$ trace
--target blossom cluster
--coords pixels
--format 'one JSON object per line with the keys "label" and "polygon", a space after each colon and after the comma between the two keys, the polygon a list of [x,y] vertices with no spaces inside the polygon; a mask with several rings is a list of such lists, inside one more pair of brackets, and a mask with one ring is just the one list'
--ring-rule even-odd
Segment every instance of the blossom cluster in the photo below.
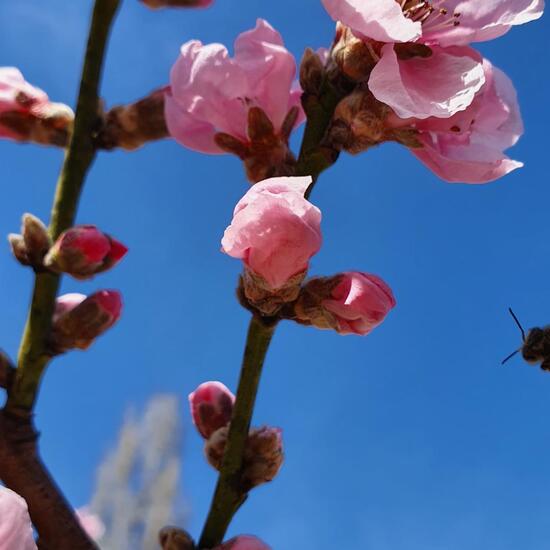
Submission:
{"label": "blossom cluster", "polygon": [[395,299],[389,286],[377,276],[354,271],[342,273],[328,278],[316,278],[302,285],[307,273],[311,257],[320,250],[322,242],[321,229],[321,212],[304,195],[312,181],[310,177],[279,177],[259,182],[250,189],[236,206],[231,224],[226,230],[222,242],[222,250],[229,255],[243,261],[242,291],[247,302],[263,316],[278,315],[323,329],[333,329],[342,334],[354,334],[365,335],[382,322],[387,314],[395,305]]}
{"label": "blossom cluster", "polygon": [[[266,325],[284,319],[342,334],[366,335],[383,322],[396,303],[392,290],[378,275],[355,270],[307,279],[312,258],[322,249],[321,212],[309,199],[316,172],[295,157],[288,143],[293,131],[327,107],[322,103],[327,89],[336,98],[316,151],[330,165],[343,150],[354,155],[390,140],[402,144],[441,179],[449,182],[482,183],[493,181],[522,166],[504,152],[522,136],[523,126],[514,86],[508,77],[470,45],[502,36],[513,27],[540,18],[544,8],[544,0],[320,0],[336,26],[331,49],[306,50],[299,70],[281,35],[263,18],[236,38],[233,56],[223,44],[206,44],[194,39],[183,44],[165,85],[133,105],[113,109],[100,121],[110,129],[94,137],[96,147],[134,149],[167,133],[185,148],[208,154],[232,153],[242,160],[251,187],[234,208],[233,217],[222,238],[222,252],[243,262],[238,294],[242,304]],[[71,227],[53,240],[43,222],[26,213],[21,233],[8,236],[15,258],[38,273],[68,274],[81,281],[114,267],[128,251],[124,245],[92,224]],[[27,83],[18,68],[0,66],[0,138],[66,147],[75,117],[67,106],[51,102],[45,92]],[[122,303],[119,291],[101,290],[89,295],[72,293],[57,297],[46,351],[51,355],[88,347],[120,318]],[[213,467],[221,471],[235,407],[235,397],[222,382],[205,382],[189,395],[192,420],[204,441],[206,458]],[[284,461],[281,429],[265,426],[248,430],[239,485],[244,493],[276,477]],[[25,501],[11,491],[0,487],[0,549],[36,549]],[[256,537],[240,536],[224,543],[215,550],[270,550]],[[139,0],[148,7],[208,7],[213,0]]]}
{"label": "blossom cluster", "polygon": [[[29,213],[23,216],[21,234],[10,234],[8,238],[14,255],[21,264],[30,266],[38,272],[66,273],[80,280],[88,279],[115,266],[126,254],[128,250],[126,246],[108,234],[101,231],[94,225],[85,225],[75,226],[65,231],[53,242],[45,225],[37,218]],[[114,290],[101,290],[88,296],[78,293],[71,293],[58,297],[52,319],[52,326],[49,344],[49,353],[58,354],[73,349],[87,349],[95,339],[115,324],[121,315],[122,307],[122,299],[120,293]]]}

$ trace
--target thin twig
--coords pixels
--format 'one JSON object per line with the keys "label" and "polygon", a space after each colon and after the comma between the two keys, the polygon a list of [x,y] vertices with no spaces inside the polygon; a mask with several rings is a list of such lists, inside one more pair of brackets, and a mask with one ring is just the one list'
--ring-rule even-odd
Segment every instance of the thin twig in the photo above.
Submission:
{"label": "thin twig", "polygon": [[[121,0],[96,0],[92,19],[82,75],[73,132],[60,176],[58,180],[49,229],[52,239],[56,239],[61,232],[73,225],[79,200],[86,175],[96,154],[93,139],[98,128],[99,116],[99,87],[107,40],[112,22]],[[35,402],[40,380],[49,360],[45,350],[60,279],[58,275],[46,273],[36,274],[33,296],[29,314],[20,346],[16,376],[6,406],[7,411],[20,408],[31,410]]]}
{"label": "thin twig", "polygon": [[[60,279],[58,275],[42,273],[36,275],[31,305],[19,352],[18,363],[13,382],[9,386],[7,403],[0,413],[0,479],[27,501],[32,520],[40,536],[40,547],[58,550],[93,550],[98,549],[81,527],[71,507],[53,480],[39,456],[37,443],[38,435],[32,424],[32,414],[41,378],[49,360],[46,345]],[[96,0],[94,7],[83,68],[73,133],[57,185],[49,231],[53,239],[73,224],[84,180],[95,156],[94,138],[98,123],[98,93],[107,40],[120,0]]]}
{"label": "thin twig", "polygon": [[260,319],[253,317],[250,322],[234,409],[229,431],[226,450],[209,514],[199,542],[199,548],[212,548],[220,544],[234,515],[246,498],[246,493],[242,490],[240,480],[243,463],[243,457],[264,361],[276,325],[271,323],[267,325]]}

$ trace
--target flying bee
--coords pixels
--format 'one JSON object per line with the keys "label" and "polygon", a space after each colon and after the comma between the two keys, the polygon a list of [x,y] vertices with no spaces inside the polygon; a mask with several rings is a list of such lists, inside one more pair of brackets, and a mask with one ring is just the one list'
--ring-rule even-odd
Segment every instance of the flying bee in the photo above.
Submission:
{"label": "flying bee", "polygon": [[508,309],[518,327],[521,333],[523,342],[522,346],[517,350],[512,353],[501,362],[503,364],[520,352],[524,360],[531,364],[536,364],[540,363],[541,368],[546,371],[550,371],[550,325],[542,328],[536,327],[529,330],[526,334],[521,324],[511,308]]}

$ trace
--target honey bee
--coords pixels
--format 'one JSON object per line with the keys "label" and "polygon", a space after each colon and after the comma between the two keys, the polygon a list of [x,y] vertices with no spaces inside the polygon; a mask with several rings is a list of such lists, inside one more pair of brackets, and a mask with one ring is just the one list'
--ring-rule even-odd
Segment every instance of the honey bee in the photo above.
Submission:
{"label": "honey bee", "polygon": [[537,327],[530,329],[526,334],[521,324],[510,307],[509,312],[517,325],[521,333],[523,342],[522,346],[517,350],[512,353],[501,362],[503,364],[520,352],[524,360],[531,364],[536,364],[540,363],[541,369],[546,371],[550,371],[550,325],[542,328]]}

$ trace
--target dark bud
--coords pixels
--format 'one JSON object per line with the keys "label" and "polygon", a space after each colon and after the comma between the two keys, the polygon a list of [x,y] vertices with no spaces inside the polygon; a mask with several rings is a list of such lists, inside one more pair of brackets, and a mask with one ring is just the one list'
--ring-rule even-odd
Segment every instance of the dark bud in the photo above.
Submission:
{"label": "dark bud", "polygon": [[195,550],[195,545],[193,540],[188,533],[183,530],[176,527],[168,526],[162,529],[159,533],[159,541],[160,545],[163,550]]}

